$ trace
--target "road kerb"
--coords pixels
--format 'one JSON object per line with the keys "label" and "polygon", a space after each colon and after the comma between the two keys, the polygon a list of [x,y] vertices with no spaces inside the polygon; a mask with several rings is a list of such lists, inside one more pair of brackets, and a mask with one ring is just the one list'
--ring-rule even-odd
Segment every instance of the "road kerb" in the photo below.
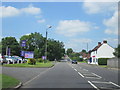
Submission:
{"label": "road kerb", "polygon": [[22,85],[21,81],[17,86],[14,87],[14,89],[17,89],[21,87]]}

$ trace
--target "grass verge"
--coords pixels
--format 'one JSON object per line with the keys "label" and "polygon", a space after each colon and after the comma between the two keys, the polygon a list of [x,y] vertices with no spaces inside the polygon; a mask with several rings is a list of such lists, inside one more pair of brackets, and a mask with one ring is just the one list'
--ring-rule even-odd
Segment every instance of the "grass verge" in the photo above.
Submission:
{"label": "grass verge", "polygon": [[37,62],[36,65],[31,65],[26,63],[18,64],[8,64],[2,66],[11,67],[27,67],[40,68],[48,68],[54,66],[53,62],[41,63]]}
{"label": "grass verge", "polygon": [[107,68],[107,65],[98,65],[101,67]]}
{"label": "grass verge", "polygon": [[2,83],[2,87],[0,88],[12,88],[18,85],[20,82],[16,79],[12,77],[2,74],[0,74],[1,79]]}

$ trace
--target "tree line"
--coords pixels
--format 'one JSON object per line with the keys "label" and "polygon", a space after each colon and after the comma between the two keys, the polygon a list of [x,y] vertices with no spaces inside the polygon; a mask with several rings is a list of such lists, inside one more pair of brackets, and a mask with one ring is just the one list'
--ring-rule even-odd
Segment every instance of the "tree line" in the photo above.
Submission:
{"label": "tree line", "polygon": [[[21,55],[21,51],[34,51],[34,58],[42,58],[40,57],[45,56],[45,48],[46,38],[42,36],[43,35],[37,32],[33,33],[32,33],[28,35],[24,35],[21,37],[19,42],[17,41],[15,37],[8,37],[2,38],[2,41],[0,43],[1,43],[0,47],[2,47],[2,54],[5,55],[6,55],[6,48],[10,48],[11,56],[14,55],[20,56]],[[57,40],[51,39],[49,38],[47,41],[47,58],[50,60],[54,60],[54,59],[58,60],[61,59],[62,55],[63,57],[65,53],[64,45],[63,42],[61,42]],[[26,40],[26,45],[25,47],[21,47],[22,40]]]}

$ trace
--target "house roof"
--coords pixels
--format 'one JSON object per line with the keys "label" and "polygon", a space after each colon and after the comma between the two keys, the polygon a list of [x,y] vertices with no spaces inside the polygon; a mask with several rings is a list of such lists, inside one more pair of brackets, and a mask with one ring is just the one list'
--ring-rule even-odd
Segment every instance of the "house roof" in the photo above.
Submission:
{"label": "house roof", "polygon": [[92,51],[96,51],[99,47],[101,47],[102,44],[99,44],[99,45],[95,47]]}

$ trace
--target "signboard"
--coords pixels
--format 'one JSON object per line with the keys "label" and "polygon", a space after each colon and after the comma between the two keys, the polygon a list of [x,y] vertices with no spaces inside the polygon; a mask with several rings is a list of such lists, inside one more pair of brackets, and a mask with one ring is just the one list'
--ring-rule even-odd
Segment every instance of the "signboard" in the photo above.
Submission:
{"label": "signboard", "polygon": [[42,59],[45,60],[46,60],[46,56],[42,56]]}
{"label": "signboard", "polygon": [[24,47],[26,46],[26,40],[22,40],[21,46]]}
{"label": "signboard", "polygon": [[25,55],[25,51],[21,51],[21,56],[24,56]]}
{"label": "signboard", "polygon": [[25,58],[34,58],[34,52],[32,51],[25,51]]}

